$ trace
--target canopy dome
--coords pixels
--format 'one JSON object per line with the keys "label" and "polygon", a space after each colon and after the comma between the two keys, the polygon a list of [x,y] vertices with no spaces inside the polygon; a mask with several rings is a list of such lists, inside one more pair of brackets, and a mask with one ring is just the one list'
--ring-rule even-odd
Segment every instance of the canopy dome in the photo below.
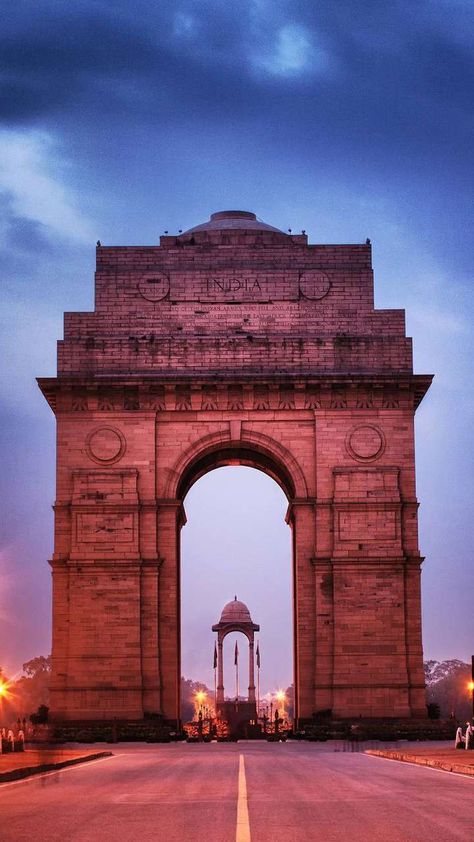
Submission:
{"label": "canopy dome", "polygon": [[234,600],[225,605],[222,611],[220,621],[222,623],[239,623],[252,622],[250,612],[246,605],[235,597]]}
{"label": "canopy dome", "polygon": [[256,214],[252,212],[235,210],[228,210],[211,214],[210,220],[185,231],[184,234],[190,234],[202,231],[242,230],[275,232],[280,234],[284,233],[279,229],[269,225],[257,219]]}

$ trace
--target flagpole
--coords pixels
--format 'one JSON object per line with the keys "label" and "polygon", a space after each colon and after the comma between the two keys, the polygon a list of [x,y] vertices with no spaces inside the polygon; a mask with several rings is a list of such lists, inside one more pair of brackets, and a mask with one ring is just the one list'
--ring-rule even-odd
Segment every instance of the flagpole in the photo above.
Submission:
{"label": "flagpole", "polygon": [[238,665],[239,655],[238,644],[236,640],[235,646],[234,657],[234,661],[236,669],[236,703],[239,699],[239,669]]}
{"label": "flagpole", "polygon": [[257,675],[257,721],[259,717],[260,707],[260,656],[259,641],[257,641],[256,655]]}
{"label": "flagpole", "polygon": [[260,667],[258,664],[257,669],[257,721],[259,717],[260,699]]}
{"label": "flagpole", "polygon": [[215,717],[217,721],[217,673],[218,659],[216,643],[215,642],[214,649],[213,665],[214,669],[214,691],[215,713]]}

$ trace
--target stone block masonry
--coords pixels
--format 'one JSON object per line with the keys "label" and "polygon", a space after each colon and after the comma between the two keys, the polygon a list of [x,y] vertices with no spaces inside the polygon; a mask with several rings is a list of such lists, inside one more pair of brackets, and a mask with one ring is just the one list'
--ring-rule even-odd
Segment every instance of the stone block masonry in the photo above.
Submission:
{"label": "stone block masonry", "polygon": [[408,717],[425,715],[421,633],[420,576],[421,557],[418,549],[413,424],[415,410],[432,381],[430,376],[413,374],[411,340],[405,336],[403,310],[374,310],[371,245],[311,245],[305,235],[285,234],[244,211],[214,213],[209,221],[175,237],[162,237],[157,247],[97,247],[95,311],[91,313],[65,313],[64,339],[58,343],[58,376],[38,381],[57,418],[57,483],[53,572],[53,680],[51,706],[55,720],[139,719],[154,713],[173,723],[179,720],[180,634],[180,531],[185,521],[184,498],[192,482],[208,471],[231,462],[254,466],[271,475],[288,496],[288,521],[294,533],[294,655],[296,716],[300,723],[329,708],[336,717]]}

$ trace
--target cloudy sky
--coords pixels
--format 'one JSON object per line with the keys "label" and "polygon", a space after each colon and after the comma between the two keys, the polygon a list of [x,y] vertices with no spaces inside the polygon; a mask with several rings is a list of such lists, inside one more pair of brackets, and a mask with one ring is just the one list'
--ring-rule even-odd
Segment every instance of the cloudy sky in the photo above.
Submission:
{"label": "cloudy sky", "polygon": [[[436,374],[435,382],[419,411],[416,425],[423,571],[425,656],[468,658],[474,649],[472,378],[472,242],[468,225],[472,185],[472,42],[474,7],[470,0],[363,0],[199,2],[93,2],[89,0],[17,0],[1,24],[0,218],[2,430],[0,605],[1,664],[13,671],[27,658],[50,651],[50,600],[48,558],[51,552],[54,460],[54,419],[35,385],[35,376],[55,373],[55,340],[62,335],[62,311],[92,309],[95,239],[107,244],[156,244],[159,234],[203,222],[211,212],[231,207],[247,209],[279,228],[306,229],[312,242],[363,242],[368,235],[373,241],[377,307],[406,307],[408,331],[414,337],[416,371]],[[268,687],[290,682],[289,542],[282,519],[284,501],[268,477],[241,468],[211,473],[197,484],[188,497],[183,563],[184,673],[210,681],[208,627],[236,588],[261,623]],[[228,519],[218,558],[213,550],[216,510]],[[250,510],[261,533],[257,541],[249,529],[244,543],[242,525]],[[191,640],[201,633],[202,655],[191,659]],[[203,599],[198,613],[190,594],[201,581]],[[268,607],[268,587],[274,593],[272,612]]]}

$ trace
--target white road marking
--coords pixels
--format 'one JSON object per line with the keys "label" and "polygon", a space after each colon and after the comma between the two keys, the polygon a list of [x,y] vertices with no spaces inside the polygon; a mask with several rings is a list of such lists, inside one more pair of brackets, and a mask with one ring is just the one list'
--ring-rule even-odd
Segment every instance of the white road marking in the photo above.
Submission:
{"label": "white road marking", "polygon": [[192,798],[183,797],[179,798],[161,798],[159,792],[150,794],[150,798],[144,799],[143,797],[125,796],[120,796],[112,799],[113,804],[126,806],[130,804],[137,804],[148,805],[152,804],[167,805],[209,804],[217,806],[235,803],[235,798],[216,798],[212,799]]}
{"label": "white road marking", "polygon": [[117,757],[124,756],[123,754],[113,754],[113,755],[96,759],[92,761],[85,761],[68,766],[42,773],[33,774],[26,777],[0,784],[0,789],[21,784],[31,783],[40,779],[65,772],[82,769],[86,766],[91,767],[91,766],[104,761],[113,759]]}
{"label": "white road marking", "polygon": [[251,842],[249,819],[247,791],[244,756],[240,753],[239,762],[238,793],[237,815],[236,836],[236,842]]}
{"label": "white road marking", "polygon": [[380,760],[384,760],[397,763],[428,770],[452,775],[456,777],[460,777],[474,781],[474,775],[465,774],[460,772],[454,772],[444,769],[414,762],[408,761],[401,761],[396,758],[385,757],[378,755],[364,754],[364,756]]}

